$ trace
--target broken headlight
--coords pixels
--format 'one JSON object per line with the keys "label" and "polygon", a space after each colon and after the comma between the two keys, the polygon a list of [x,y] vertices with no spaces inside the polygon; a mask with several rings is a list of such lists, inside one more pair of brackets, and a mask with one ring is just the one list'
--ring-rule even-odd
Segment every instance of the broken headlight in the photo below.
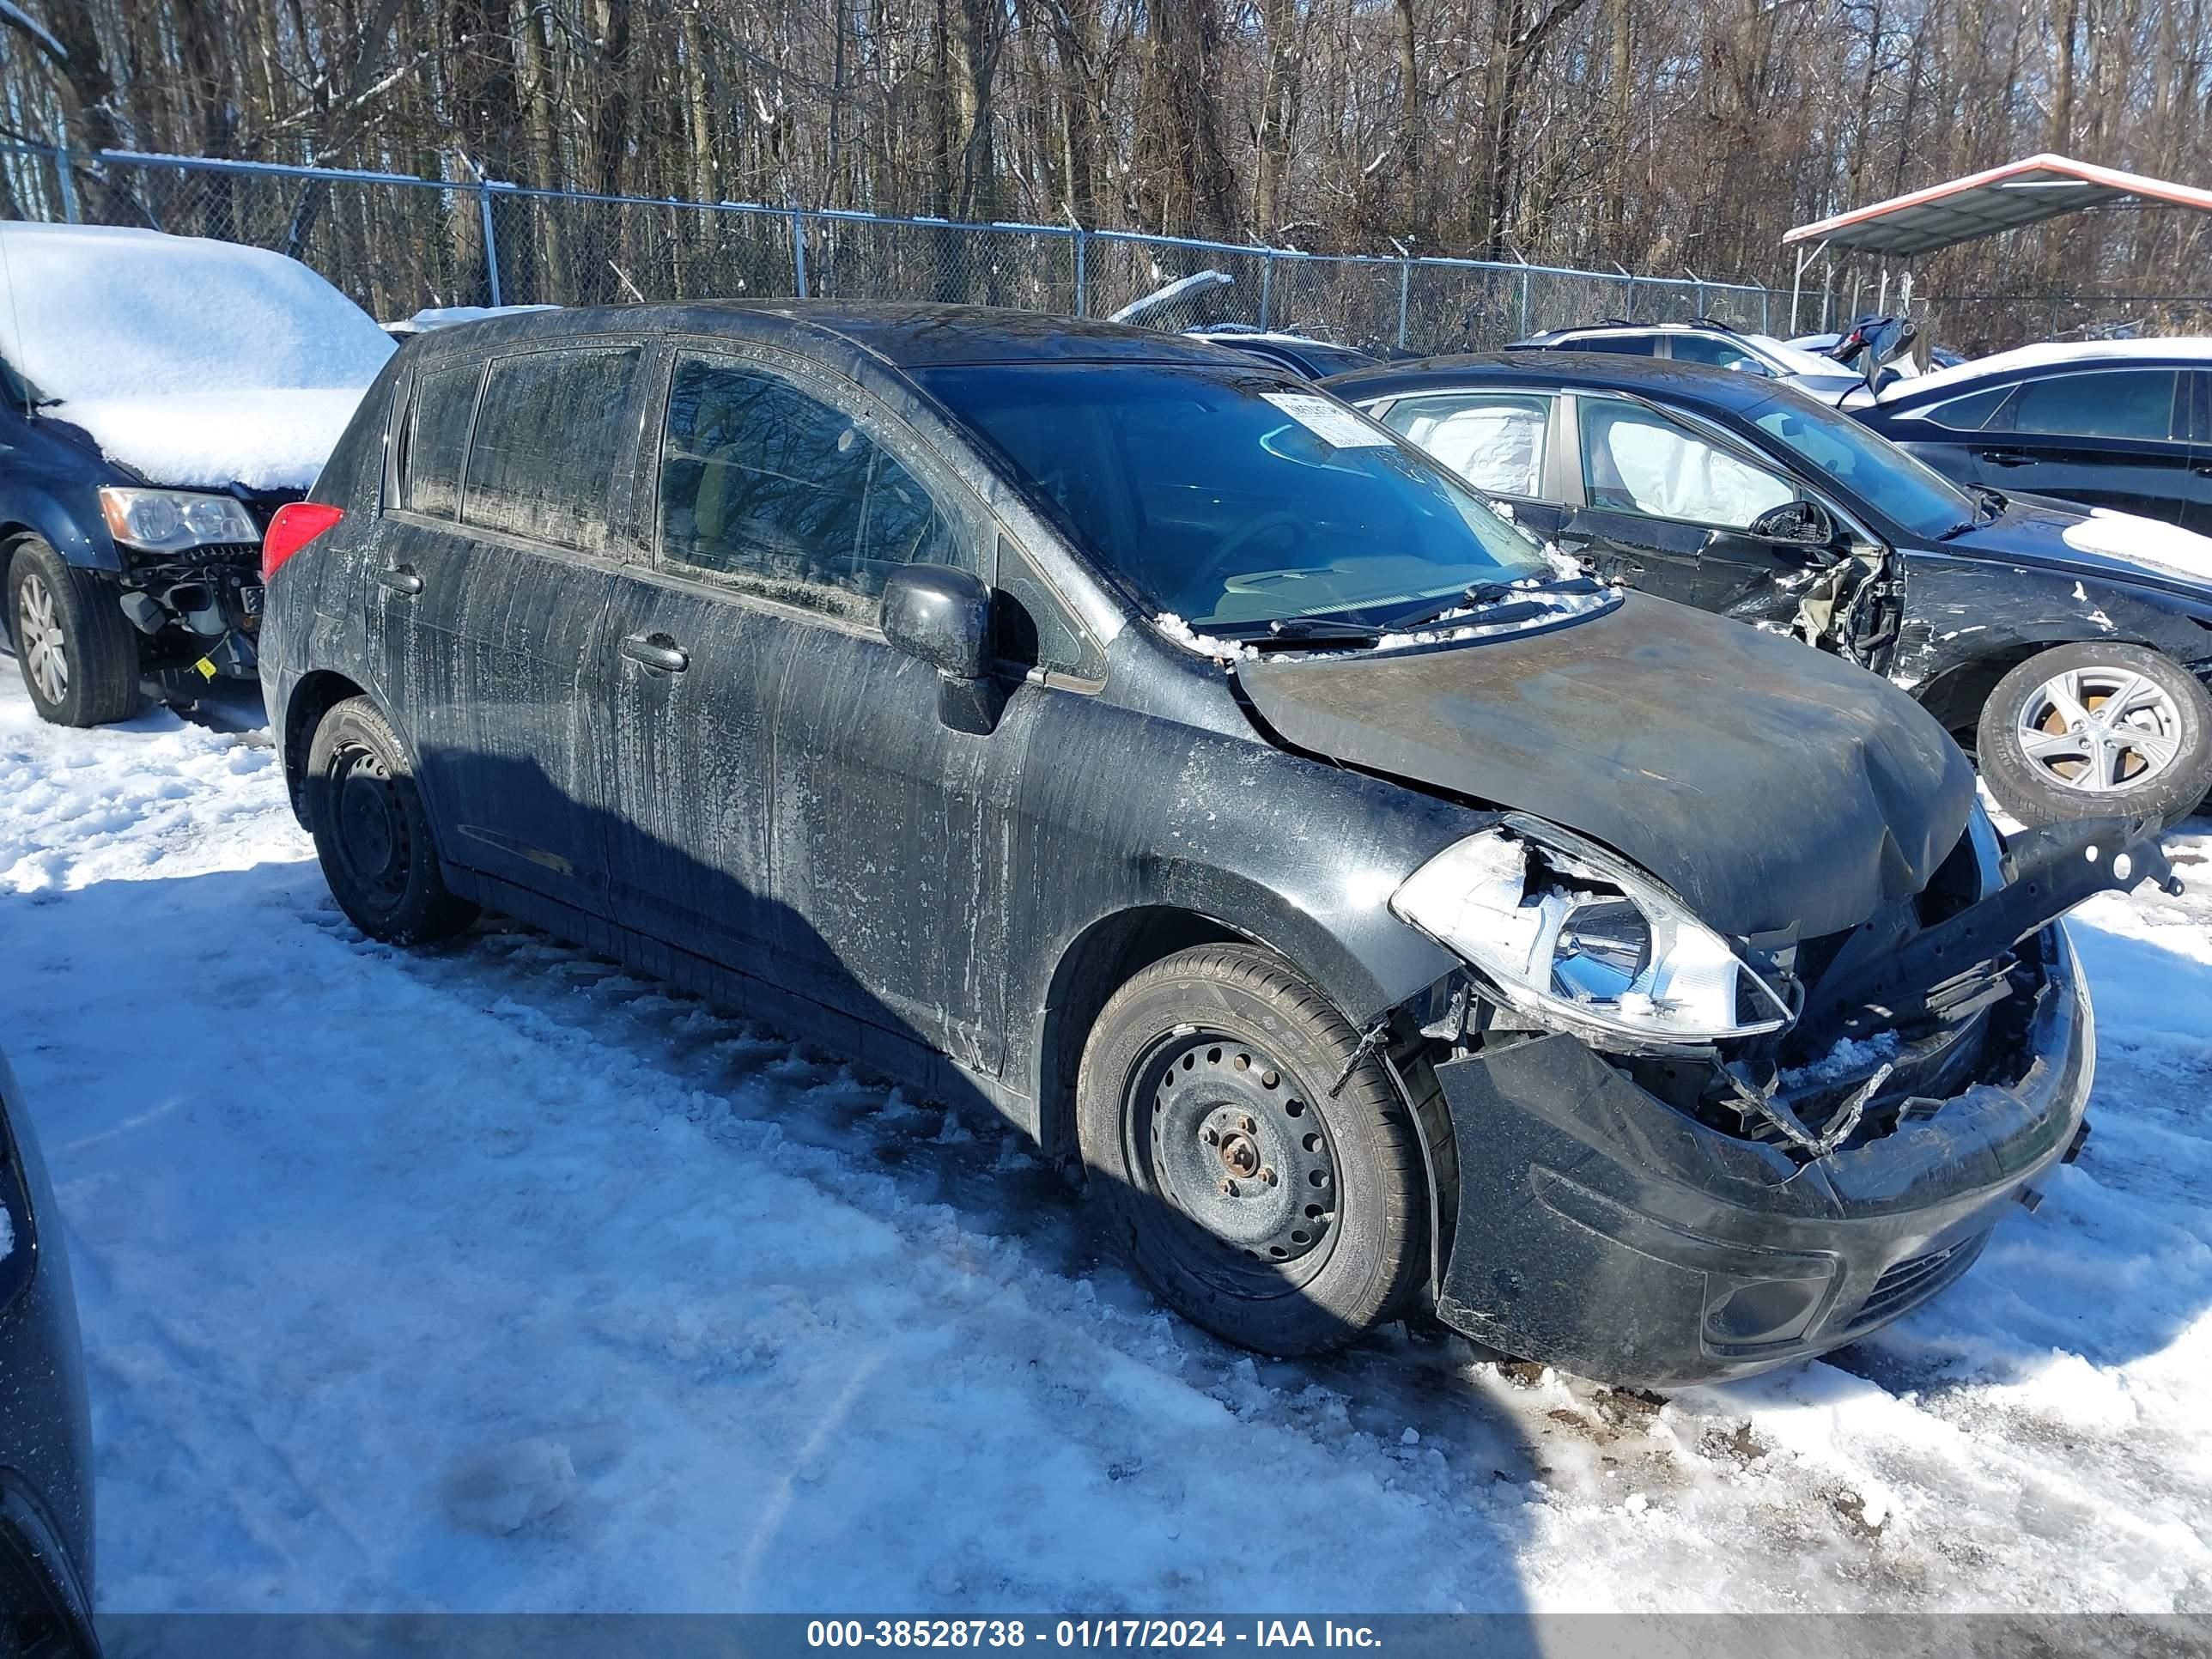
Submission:
{"label": "broken headlight", "polygon": [[1626,860],[1557,827],[1515,815],[1499,827],[1465,838],[1433,857],[1400,886],[1389,902],[1395,915],[1456,954],[1486,977],[1504,1005],[1542,1023],[1602,1043],[1676,1050],[1780,1030],[1796,1018],[1790,1003],[1726,939],[1694,917],[1680,899]]}

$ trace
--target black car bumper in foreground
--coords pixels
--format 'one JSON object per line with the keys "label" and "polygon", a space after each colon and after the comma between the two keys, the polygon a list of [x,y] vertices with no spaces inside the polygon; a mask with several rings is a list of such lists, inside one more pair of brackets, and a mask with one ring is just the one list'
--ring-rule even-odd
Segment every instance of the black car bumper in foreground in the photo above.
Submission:
{"label": "black car bumper in foreground", "polygon": [[1711,1129],[1647,1092],[1615,1066],[1570,1036],[1548,1036],[1437,1067],[1462,1155],[1457,1223],[1437,1304],[1445,1323],[1503,1350],[1631,1384],[1666,1385],[1732,1378],[1838,1346],[1900,1316],[1968,1268],[2008,1205],[2075,1144],[2090,1085],[2095,1050],[2087,995],[2072,950],[2056,927],[2044,935],[2042,985],[2008,1043],[1992,1036],[1977,1079],[1948,1097],[1911,1099],[1893,1128],[1807,1162],[1780,1147]]}

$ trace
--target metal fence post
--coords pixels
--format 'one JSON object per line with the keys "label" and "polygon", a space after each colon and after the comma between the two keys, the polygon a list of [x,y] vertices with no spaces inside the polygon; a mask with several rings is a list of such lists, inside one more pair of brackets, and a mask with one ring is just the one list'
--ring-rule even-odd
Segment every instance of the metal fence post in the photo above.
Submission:
{"label": "metal fence post", "polygon": [[788,215],[792,240],[796,298],[808,297],[803,216],[795,210]]}
{"label": "metal fence post", "polygon": [[1518,337],[1525,338],[1530,334],[1530,276],[1524,267],[1518,278],[1518,327],[1516,332]]}
{"label": "metal fence post", "polygon": [[70,155],[67,146],[57,147],[53,153],[60,195],[65,222],[73,224],[81,222],[80,209],[73,178]]}
{"label": "metal fence post", "polygon": [[1074,252],[1075,315],[1079,318],[1087,317],[1086,234],[1079,223],[1073,229]]}
{"label": "metal fence post", "polygon": [[489,293],[489,304],[495,308],[504,304],[491,201],[491,190],[489,181],[483,181],[478,187],[480,216]]}
{"label": "metal fence post", "polygon": [[1410,257],[1401,258],[1396,345],[1401,349],[1406,349],[1408,321],[1410,276],[1413,264]]}
{"label": "metal fence post", "polygon": [[1272,293],[1274,258],[1273,250],[1262,249],[1263,262],[1260,307],[1259,325],[1263,331],[1270,326],[1272,311]]}

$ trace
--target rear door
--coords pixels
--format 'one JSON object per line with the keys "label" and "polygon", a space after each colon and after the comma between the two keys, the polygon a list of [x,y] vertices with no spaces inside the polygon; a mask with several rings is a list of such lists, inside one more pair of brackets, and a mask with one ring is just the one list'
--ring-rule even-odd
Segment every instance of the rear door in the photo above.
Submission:
{"label": "rear door", "polygon": [[1398,397],[1380,411],[1382,421],[1493,500],[1510,507],[1516,521],[1541,538],[1558,535],[1570,495],[1566,471],[1559,467],[1554,426],[1555,395],[1512,387],[1469,387]]}
{"label": "rear door", "polygon": [[1801,498],[1796,483],[1781,472],[1755,465],[1692,428],[1638,401],[1582,394],[1572,399],[1583,503],[1562,526],[1562,548],[1594,560],[1600,574],[1713,612],[1763,615],[1778,607],[1787,615],[1796,607],[1784,600],[1816,557],[1803,544],[1757,537],[1750,527],[1764,513]]}
{"label": "rear door", "polygon": [[398,501],[369,587],[370,629],[396,714],[416,750],[423,791],[448,860],[597,914],[606,908],[605,761],[586,708],[585,682],[620,560],[629,504],[626,471],[640,413],[641,349],[634,343],[599,343],[508,354],[418,374],[403,437]]}
{"label": "rear door", "polygon": [[2195,419],[2191,450],[2191,470],[2181,520],[2187,527],[2200,533],[2212,534],[2212,370],[2197,370],[2190,375],[2194,383]]}
{"label": "rear door", "polygon": [[2187,436],[2192,388],[2190,375],[2173,368],[2084,368],[2045,374],[2023,381],[1983,428],[1972,447],[1980,478],[2002,490],[2055,496],[2085,504],[2179,522],[2191,490],[2191,448]]}

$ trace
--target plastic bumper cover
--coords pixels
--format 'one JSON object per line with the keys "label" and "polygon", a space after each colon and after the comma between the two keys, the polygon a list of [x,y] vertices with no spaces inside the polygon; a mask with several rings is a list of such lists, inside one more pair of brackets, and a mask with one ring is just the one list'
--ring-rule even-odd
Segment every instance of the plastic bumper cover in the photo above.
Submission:
{"label": "plastic bumper cover", "polygon": [[1965,1272],[2008,1200],[2070,1150],[2081,1123],[2094,1068],[2094,1035],[2087,995],[2063,932],[2053,929],[2046,972],[2008,1083],[1979,1082],[1887,1133],[1802,1164],[1775,1147],[1713,1131],[1654,1097],[1577,1040],[1556,1035],[1437,1066],[1460,1155],[1456,1225],[1437,1301],[1444,1322],[1497,1348],[1624,1384],[1670,1385],[1741,1376],[1844,1344],[1901,1315]]}

